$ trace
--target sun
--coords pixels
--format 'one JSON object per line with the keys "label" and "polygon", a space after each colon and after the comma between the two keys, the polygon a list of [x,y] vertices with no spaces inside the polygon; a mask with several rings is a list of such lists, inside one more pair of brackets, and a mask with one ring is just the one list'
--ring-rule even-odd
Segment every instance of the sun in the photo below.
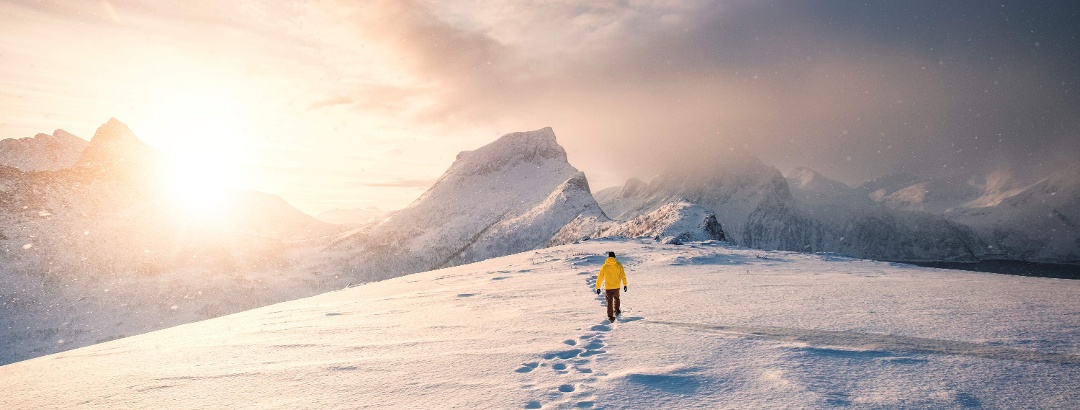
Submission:
{"label": "sun", "polygon": [[161,149],[168,157],[170,165],[164,184],[169,195],[168,201],[184,212],[200,215],[219,215],[227,211],[231,194],[237,189],[240,183],[243,164],[247,163],[245,144],[249,130],[243,122],[242,106],[231,94],[222,92],[222,88],[212,89],[191,87],[186,89],[172,90],[162,95],[166,97],[158,100],[153,109],[145,118],[146,128],[153,141],[153,145]]}
{"label": "sun", "polygon": [[201,152],[181,152],[170,154],[171,164],[168,184],[172,203],[179,209],[191,214],[204,215],[220,215],[229,209],[231,194],[237,189],[236,184],[238,169],[236,163],[222,153],[208,150]]}

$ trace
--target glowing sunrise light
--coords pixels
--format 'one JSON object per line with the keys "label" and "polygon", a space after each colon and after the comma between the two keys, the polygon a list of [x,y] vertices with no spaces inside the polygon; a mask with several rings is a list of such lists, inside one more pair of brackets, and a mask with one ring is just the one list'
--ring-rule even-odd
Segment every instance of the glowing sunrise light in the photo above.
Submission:
{"label": "glowing sunrise light", "polygon": [[172,199],[179,209],[192,213],[221,213],[227,209],[229,192],[234,188],[238,173],[236,166],[212,152],[187,153],[171,154],[172,166],[170,174],[170,183]]}
{"label": "glowing sunrise light", "polygon": [[240,183],[242,166],[246,160],[244,145],[248,130],[241,114],[246,108],[237,96],[221,83],[211,84],[201,81],[196,84],[188,83],[176,88],[164,89],[154,103],[147,107],[148,111],[143,117],[144,127],[151,143],[164,151],[169,158],[171,165],[167,182],[173,203],[182,211],[198,214],[219,214],[227,210],[229,193]]}

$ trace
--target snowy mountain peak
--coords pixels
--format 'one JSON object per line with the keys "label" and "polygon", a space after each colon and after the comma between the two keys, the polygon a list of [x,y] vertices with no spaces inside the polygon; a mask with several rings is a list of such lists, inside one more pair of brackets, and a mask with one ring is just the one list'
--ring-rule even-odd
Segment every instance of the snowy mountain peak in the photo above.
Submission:
{"label": "snowy mountain peak", "polygon": [[141,142],[134,134],[127,125],[114,118],[110,118],[106,123],[102,125],[96,130],[95,134],[91,140],[91,144],[102,144],[106,141],[131,143],[137,141]]}
{"label": "snowy mountain peak", "polygon": [[154,165],[162,154],[136,137],[129,127],[115,118],[110,118],[110,120],[98,128],[91,140],[88,147],[84,152],[76,165],[83,167],[96,167],[107,168],[123,165],[127,167],[136,167],[141,164]]}
{"label": "snowy mountain peak", "polygon": [[510,133],[485,146],[473,151],[466,151],[459,153],[452,170],[456,169],[479,175],[491,173],[520,162],[532,162],[536,163],[551,160],[567,163],[567,155],[564,149],[556,142],[556,138],[552,128],[547,127],[534,131]]}
{"label": "snowy mountain peak", "polygon": [[489,144],[473,151],[463,152],[438,181],[410,206],[395,213],[369,229],[359,231],[333,244],[355,256],[355,274],[358,280],[377,279],[480,260],[546,246],[557,231],[580,215],[603,215],[591,193],[584,175],[567,162],[565,150],[557,144],[551,127],[533,131],[508,134]]}

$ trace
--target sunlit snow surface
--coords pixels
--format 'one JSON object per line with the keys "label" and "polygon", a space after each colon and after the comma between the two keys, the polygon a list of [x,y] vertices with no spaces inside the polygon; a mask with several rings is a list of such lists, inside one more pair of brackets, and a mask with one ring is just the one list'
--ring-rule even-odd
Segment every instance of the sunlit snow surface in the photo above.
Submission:
{"label": "sunlit snow surface", "polygon": [[[38,358],[0,367],[0,408],[347,408],[380,407],[435,408],[876,408],[1077,408],[1080,398],[1080,282],[930,269],[830,256],[748,250],[715,243],[661,245],[651,241],[611,241],[601,240],[534,251],[436,271],[415,274]],[[623,295],[623,316],[613,325],[606,321],[601,299],[592,292],[592,281],[607,250],[616,252],[628,271],[629,291]]]}

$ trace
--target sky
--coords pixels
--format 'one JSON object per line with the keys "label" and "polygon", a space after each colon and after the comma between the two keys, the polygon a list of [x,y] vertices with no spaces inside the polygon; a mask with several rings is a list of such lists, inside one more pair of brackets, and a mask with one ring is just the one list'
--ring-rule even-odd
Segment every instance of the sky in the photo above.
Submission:
{"label": "sky", "polygon": [[1080,158],[1080,4],[1073,1],[731,1],[654,0],[594,1],[366,1],[322,0],[161,2],[149,0],[50,1],[0,0],[0,138],[21,138],[61,128],[86,139],[112,116],[126,123],[143,140],[194,166],[214,166],[239,186],[279,195],[305,212],[315,213],[334,208],[404,208],[448,169],[458,152],[478,148],[507,133],[553,127],[572,164],[586,173],[595,192],[634,177],[648,180],[676,162],[722,162],[735,156],[754,155],[784,171],[803,165],[851,185],[902,171],[927,177],[1006,170],[1031,181]]}

